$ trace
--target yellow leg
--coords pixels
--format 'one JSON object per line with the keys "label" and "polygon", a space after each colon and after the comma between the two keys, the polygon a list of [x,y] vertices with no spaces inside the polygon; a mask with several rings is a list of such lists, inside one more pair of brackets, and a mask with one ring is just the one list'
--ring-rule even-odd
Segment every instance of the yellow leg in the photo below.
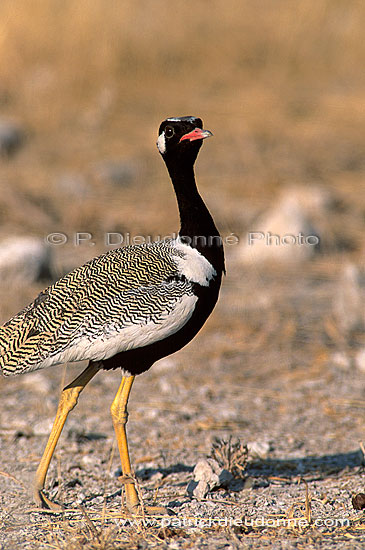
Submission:
{"label": "yellow leg", "polygon": [[[126,426],[128,418],[127,405],[132,385],[134,381],[135,376],[123,377],[119,388],[115,398],[111,406],[111,413],[119,450],[123,475],[125,482],[126,502],[128,510],[133,513],[138,513],[142,509],[142,504],[139,499],[133,480],[133,475],[130,462],[126,431]],[[157,515],[169,513],[165,507],[143,507],[143,511],[148,514],[153,514]]]}
{"label": "yellow leg", "polygon": [[37,470],[34,485],[34,498],[37,505],[44,508],[48,508],[56,510],[63,508],[49,500],[43,493],[47,472],[56,446],[69,412],[76,406],[78,400],[78,396],[90,380],[95,376],[99,369],[96,363],[90,362],[88,366],[76,379],[63,389],[59,403],[55,420],[44,452]]}
{"label": "yellow leg", "polygon": [[115,432],[119,450],[123,475],[126,479],[129,477],[131,482],[127,479],[125,485],[127,507],[131,511],[137,511],[140,503],[134,483],[132,481],[132,472],[130,462],[126,432],[125,428],[128,418],[127,405],[129,396],[134,379],[134,375],[129,377],[123,377],[120,386],[111,406],[111,413]]}

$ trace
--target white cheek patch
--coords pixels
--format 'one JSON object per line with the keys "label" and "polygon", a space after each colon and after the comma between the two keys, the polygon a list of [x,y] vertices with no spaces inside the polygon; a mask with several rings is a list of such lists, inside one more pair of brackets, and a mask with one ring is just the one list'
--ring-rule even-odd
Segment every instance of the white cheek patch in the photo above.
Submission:
{"label": "white cheek patch", "polygon": [[179,271],[190,281],[197,283],[202,286],[209,286],[210,282],[217,274],[215,269],[205,257],[196,249],[186,244],[182,243],[179,237],[174,241],[174,246],[179,250],[183,252],[184,258],[175,256],[175,260],[177,264]]}
{"label": "white cheek patch", "polygon": [[163,154],[166,152],[166,144],[165,135],[163,131],[159,137],[158,136],[157,142],[157,146],[160,153]]}

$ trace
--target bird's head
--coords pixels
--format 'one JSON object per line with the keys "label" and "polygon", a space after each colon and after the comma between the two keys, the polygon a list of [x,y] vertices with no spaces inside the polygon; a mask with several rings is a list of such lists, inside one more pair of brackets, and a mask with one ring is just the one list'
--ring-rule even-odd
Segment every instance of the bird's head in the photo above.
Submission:
{"label": "bird's head", "polygon": [[203,130],[203,123],[201,119],[193,116],[186,116],[182,117],[175,117],[164,120],[161,124],[159,130],[159,136],[157,142],[157,146],[160,153],[166,162],[171,159],[191,161],[194,162],[202,144],[202,140],[213,135],[209,130]]}

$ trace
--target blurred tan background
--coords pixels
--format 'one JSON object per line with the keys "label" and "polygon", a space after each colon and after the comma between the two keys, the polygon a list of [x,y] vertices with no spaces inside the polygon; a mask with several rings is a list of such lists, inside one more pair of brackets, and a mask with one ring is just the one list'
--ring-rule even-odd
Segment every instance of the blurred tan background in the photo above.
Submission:
{"label": "blurred tan background", "polygon": [[[136,415],[131,420],[133,458],[153,469],[182,463],[191,466],[208,453],[214,436],[239,436],[244,441],[259,441],[270,455],[272,475],[292,476],[292,484],[235,493],[241,516],[252,509],[252,496],[268,494],[269,510],[277,514],[271,495],[281,491],[282,509],[291,510],[300,490],[295,477],[308,474],[308,484],[317,467],[304,457],[318,455],[323,474],[323,493],[336,518],[339,499],[338,483],[325,468],[334,463],[336,471],[356,467],[358,442],[363,436],[364,383],[365,217],[364,152],[365,130],[365,12],[362,0],[183,0],[107,0],[1,0],[0,13],[0,322],[6,321],[55,278],[106,249],[104,232],[158,236],[178,230],[178,213],[168,175],[155,146],[159,123],[168,116],[198,115],[215,137],[205,142],[196,165],[199,188],[224,236],[237,235],[239,244],[227,247],[227,274],[218,306],[200,335],[188,347],[139,378],[131,402]],[[40,418],[52,422],[63,368],[2,381],[3,465],[29,485],[47,432],[26,439],[27,453],[14,435],[22,429],[33,430]],[[119,384],[120,372],[97,377],[74,416],[77,428],[105,433],[111,447],[114,438],[107,408]],[[246,243],[248,231],[320,234],[320,249],[294,247],[288,256],[285,247],[262,246],[256,258]],[[73,460],[77,461],[81,449],[61,438],[59,449],[65,479],[72,479]],[[169,482],[159,490],[165,500],[184,497],[190,469],[175,475],[179,484],[169,493]],[[363,487],[362,470],[343,491],[341,505],[351,516],[351,493]],[[13,510],[30,504],[12,487],[2,493]],[[46,236],[57,232],[67,235],[67,244],[43,247]],[[82,447],[82,453],[106,453],[107,444],[91,440]],[[91,233],[93,243],[74,244],[75,232]],[[79,468],[87,498],[92,490],[89,472]],[[80,488],[62,486],[72,503]],[[106,475],[104,463],[100,463],[96,493]],[[38,274],[34,261],[39,259],[49,270]],[[81,370],[78,365],[68,367],[67,380]],[[21,461],[31,448],[34,454],[24,466]],[[14,242],[15,237],[31,237],[37,240]],[[114,492],[115,479],[109,479],[108,492]]]}
{"label": "blurred tan background", "polygon": [[[215,135],[200,156],[198,172],[201,191],[214,212],[223,233],[242,232],[255,209],[274,198],[285,184],[329,186],[346,205],[353,197],[353,215],[364,219],[363,169],[365,54],[363,35],[365,20],[363,2],[334,0],[225,1],[143,2],[122,1],[2,1],[0,7],[0,117],[18,122],[25,134],[24,145],[8,160],[2,158],[0,207],[2,231],[26,232],[41,236],[50,231],[109,231],[168,232],[178,227],[174,199],[155,145],[158,124],[168,115],[198,114]],[[103,162],[125,162],[130,179],[118,187],[103,177]]]}

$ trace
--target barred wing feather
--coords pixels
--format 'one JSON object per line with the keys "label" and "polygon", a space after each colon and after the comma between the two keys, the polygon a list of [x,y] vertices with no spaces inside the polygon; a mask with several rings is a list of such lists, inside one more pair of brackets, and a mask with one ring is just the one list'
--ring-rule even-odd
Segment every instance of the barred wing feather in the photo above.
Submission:
{"label": "barred wing feather", "polygon": [[147,245],[119,248],[98,257],[71,272],[46,289],[29,305],[0,328],[0,367],[4,375],[11,375],[34,370],[69,361],[106,359],[121,351],[150,344],[178,331],[191,317],[197,299],[193,292],[191,283],[179,275],[176,259],[182,254],[173,247],[170,240]]}

